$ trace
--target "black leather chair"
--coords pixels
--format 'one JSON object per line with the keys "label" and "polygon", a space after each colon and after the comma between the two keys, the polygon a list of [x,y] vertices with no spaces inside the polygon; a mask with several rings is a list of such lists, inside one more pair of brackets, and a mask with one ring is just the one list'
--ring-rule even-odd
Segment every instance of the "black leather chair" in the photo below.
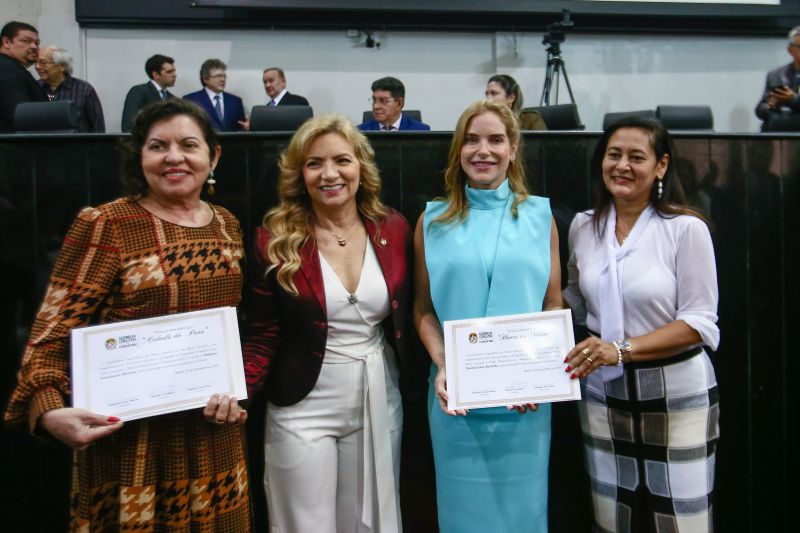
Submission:
{"label": "black leather chair", "polygon": [[710,106],[704,105],[689,105],[685,106],[673,105],[661,105],[656,108],[656,116],[668,130],[673,131],[685,130],[696,131],[713,131],[713,115]]}
{"label": "black leather chair", "polygon": [[307,120],[313,117],[313,109],[309,106],[253,106],[250,118],[250,131],[295,131]]}
{"label": "black leather chair", "polygon": [[585,126],[581,121],[576,104],[573,103],[569,104],[562,104],[538,107],[531,107],[522,109],[522,113],[534,111],[540,114],[544,120],[548,130],[584,130]]}
{"label": "black leather chair", "polygon": [[796,113],[789,113],[771,112],[767,121],[763,125],[762,132],[800,132],[800,114]]}
{"label": "black leather chair", "polygon": [[19,133],[74,133],[79,131],[80,125],[80,117],[78,109],[71,100],[60,100],[58,101],[21,103],[15,109],[14,119],[15,131]]}
{"label": "black leather chair", "polygon": [[648,118],[656,118],[656,114],[654,110],[634,110],[636,111],[616,112],[608,113],[604,114],[603,127],[604,132],[610,125],[619,120],[630,116],[634,116]]}
{"label": "black leather chair", "polygon": [[[405,116],[413,120],[420,122],[422,121],[421,116],[421,110],[403,110],[402,113]],[[364,111],[362,118],[362,123],[368,122],[373,119],[372,111]]]}

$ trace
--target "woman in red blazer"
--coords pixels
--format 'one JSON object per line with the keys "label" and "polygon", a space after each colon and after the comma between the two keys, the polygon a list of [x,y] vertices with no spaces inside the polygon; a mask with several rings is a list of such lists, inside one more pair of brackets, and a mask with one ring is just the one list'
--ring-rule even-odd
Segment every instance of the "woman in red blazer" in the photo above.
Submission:
{"label": "woman in red blazer", "polygon": [[398,367],[402,360],[409,291],[410,231],[406,219],[380,202],[380,180],[372,149],[365,137],[344,116],[330,115],[309,120],[296,132],[280,160],[279,205],[266,215],[263,227],[258,228],[249,271],[250,290],[244,352],[247,381],[250,397],[265,386],[268,402],[265,442],[265,484],[271,527],[286,533],[316,531],[401,531],[398,490],[402,410],[398,385]]}

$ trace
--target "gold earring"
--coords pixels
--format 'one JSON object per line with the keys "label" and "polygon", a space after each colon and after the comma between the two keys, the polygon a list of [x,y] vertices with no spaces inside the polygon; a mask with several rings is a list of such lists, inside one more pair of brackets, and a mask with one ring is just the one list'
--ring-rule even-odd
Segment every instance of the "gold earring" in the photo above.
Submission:
{"label": "gold earring", "polygon": [[211,171],[206,181],[207,185],[207,193],[210,197],[215,195],[215,187],[216,181],[214,178],[215,175],[213,171]]}

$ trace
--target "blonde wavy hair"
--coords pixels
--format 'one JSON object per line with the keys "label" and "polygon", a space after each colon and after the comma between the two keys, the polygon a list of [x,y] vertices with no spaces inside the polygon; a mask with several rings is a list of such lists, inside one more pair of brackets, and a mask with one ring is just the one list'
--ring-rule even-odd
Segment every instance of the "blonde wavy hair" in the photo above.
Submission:
{"label": "blonde wavy hair", "polygon": [[462,222],[466,219],[469,208],[465,187],[468,182],[468,177],[461,164],[461,153],[465,140],[466,133],[473,118],[487,112],[495,113],[504,125],[510,144],[516,147],[514,163],[509,165],[507,172],[509,186],[515,195],[511,210],[512,216],[516,217],[518,205],[528,197],[529,193],[526,185],[524,161],[520,154],[522,153],[522,141],[519,123],[514,112],[507,105],[487,100],[479,100],[467,107],[458,120],[453,136],[448,158],[448,164],[445,170],[445,187],[446,195],[444,199],[448,204],[447,209],[432,222],[447,224],[455,221]]}
{"label": "blonde wavy hair", "polygon": [[278,187],[279,205],[267,212],[262,224],[272,235],[265,254],[270,265],[264,275],[277,268],[277,282],[289,293],[296,296],[298,292],[291,278],[301,267],[300,250],[312,235],[310,230],[314,217],[313,207],[304,180],[303,171],[311,144],[319,137],[332,133],[340,135],[352,146],[360,168],[360,182],[356,195],[357,209],[362,218],[368,219],[377,225],[386,218],[387,209],[380,199],[381,185],[379,172],[374,162],[374,151],[366,137],[343,115],[331,114],[310,119],[298,129],[281,155],[279,161],[280,174]]}

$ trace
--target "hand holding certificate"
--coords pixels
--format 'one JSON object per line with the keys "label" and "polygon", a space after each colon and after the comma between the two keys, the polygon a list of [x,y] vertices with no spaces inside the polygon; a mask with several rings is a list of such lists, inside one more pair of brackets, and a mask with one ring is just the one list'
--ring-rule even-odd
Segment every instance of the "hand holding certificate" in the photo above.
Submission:
{"label": "hand holding certificate", "polygon": [[72,366],[73,406],[97,413],[116,416],[125,421],[206,406],[212,394],[235,396],[243,400],[247,395],[235,308],[227,307],[76,329],[72,331]]}
{"label": "hand holding certificate", "polygon": [[564,372],[563,356],[575,345],[570,310],[560,310],[536,313],[451,321],[444,321],[445,352],[447,375],[448,409],[455,410],[573,400],[581,399],[579,383]]}

